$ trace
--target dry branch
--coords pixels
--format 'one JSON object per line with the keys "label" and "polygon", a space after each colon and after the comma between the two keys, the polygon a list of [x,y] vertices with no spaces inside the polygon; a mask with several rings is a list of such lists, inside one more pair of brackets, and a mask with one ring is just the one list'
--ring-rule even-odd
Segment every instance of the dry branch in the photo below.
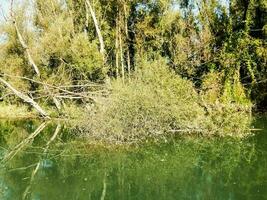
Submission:
{"label": "dry branch", "polygon": [[0,78],[0,82],[11,90],[14,94],[25,102],[28,103],[36,109],[43,117],[48,118],[49,118],[49,115],[40,107],[38,103],[36,103],[33,99],[28,96],[17,90],[10,84],[6,81],[4,79]]}
{"label": "dry branch", "polygon": [[[46,88],[55,89],[61,92],[59,93],[61,94],[53,94],[53,96],[60,98],[65,98],[80,99],[84,98],[85,99],[89,99],[95,101],[94,95],[95,96],[105,96],[109,93],[107,89],[105,89],[105,87],[101,85],[92,84],[80,85],[60,86],[55,86],[50,84],[44,83],[40,81],[34,80],[26,77],[10,75],[8,74],[1,74],[4,76],[12,78],[16,78],[25,80],[39,84],[44,85]],[[75,88],[75,87],[79,88],[80,91],[82,87],[83,88],[92,87],[97,87],[101,88],[96,91],[79,92],[75,91],[70,91],[64,88]],[[41,96],[44,97],[48,97],[46,94],[45,96]]]}

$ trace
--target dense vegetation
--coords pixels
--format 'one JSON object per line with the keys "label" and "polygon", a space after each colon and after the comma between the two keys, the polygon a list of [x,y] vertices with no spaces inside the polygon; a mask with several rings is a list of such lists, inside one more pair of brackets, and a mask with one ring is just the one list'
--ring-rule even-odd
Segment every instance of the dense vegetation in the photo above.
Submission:
{"label": "dense vegetation", "polygon": [[249,116],[252,108],[263,109],[267,104],[267,50],[266,45],[267,27],[266,22],[267,5],[265,0],[231,0],[227,1],[205,0],[154,0],[138,1],[112,0],[108,1],[100,0],[36,0],[19,4],[11,3],[9,16],[2,16],[5,20],[0,26],[0,76],[1,112],[14,110],[14,104],[21,110],[27,110],[21,106],[26,102],[43,116],[49,118],[55,116],[66,116],[78,118],[79,123],[87,134],[99,138],[108,138],[112,140],[133,141],[153,136],[161,136],[167,133],[200,133],[204,135],[222,135],[242,136],[248,132],[249,124]]}

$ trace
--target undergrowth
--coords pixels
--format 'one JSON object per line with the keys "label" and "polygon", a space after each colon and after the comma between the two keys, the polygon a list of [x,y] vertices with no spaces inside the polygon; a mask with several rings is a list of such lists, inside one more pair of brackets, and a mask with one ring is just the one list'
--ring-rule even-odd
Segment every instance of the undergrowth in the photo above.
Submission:
{"label": "undergrowth", "polygon": [[112,81],[112,91],[110,96],[96,105],[94,109],[87,113],[87,117],[80,125],[83,129],[86,136],[97,139],[113,142],[128,142],[133,143],[150,139],[161,140],[173,134],[186,135],[221,136],[243,137],[249,134],[250,114],[251,104],[240,102],[227,102],[218,94],[217,100],[212,102],[206,99],[210,90],[209,89],[204,92],[197,92],[191,81],[182,78],[178,76],[167,67],[164,60],[159,60],[151,63],[144,63],[142,68],[126,83],[119,79]]}

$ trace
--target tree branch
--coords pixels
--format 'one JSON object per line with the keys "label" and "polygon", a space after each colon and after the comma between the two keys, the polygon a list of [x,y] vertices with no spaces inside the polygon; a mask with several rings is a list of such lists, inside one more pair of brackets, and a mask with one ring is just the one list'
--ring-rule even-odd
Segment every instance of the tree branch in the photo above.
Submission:
{"label": "tree branch", "polygon": [[14,94],[25,102],[28,103],[36,109],[42,116],[46,118],[50,118],[48,114],[32,99],[28,96],[15,89],[13,86],[6,81],[0,77],[0,82],[11,90]]}

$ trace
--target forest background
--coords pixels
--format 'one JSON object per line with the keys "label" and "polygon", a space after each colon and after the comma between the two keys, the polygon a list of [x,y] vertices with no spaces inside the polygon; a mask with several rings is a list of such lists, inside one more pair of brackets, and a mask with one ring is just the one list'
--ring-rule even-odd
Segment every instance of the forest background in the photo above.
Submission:
{"label": "forest background", "polygon": [[129,141],[152,136],[160,136],[170,132],[200,133],[206,135],[228,135],[241,136],[247,132],[252,111],[261,111],[267,108],[267,50],[266,46],[267,26],[267,2],[263,0],[228,0],[224,1],[212,0],[108,0],[55,0],[1,1],[0,44],[0,71],[1,117],[20,116],[40,116],[46,118],[63,118],[76,119],[85,132],[96,137]]}

